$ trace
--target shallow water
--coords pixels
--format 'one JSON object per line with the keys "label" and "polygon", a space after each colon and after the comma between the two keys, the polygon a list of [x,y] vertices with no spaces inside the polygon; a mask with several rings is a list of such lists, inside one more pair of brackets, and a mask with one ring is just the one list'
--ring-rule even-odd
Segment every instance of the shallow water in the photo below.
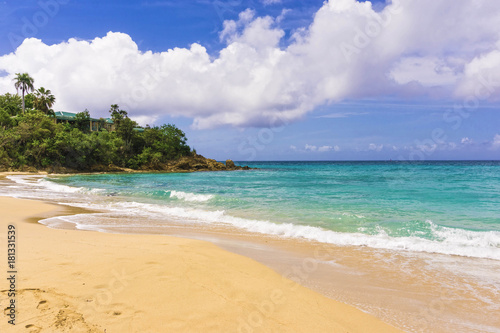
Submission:
{"label": "shallow water", "polygon": [[[250,165],[261,169],[248,171],[177,174],[112,174],[57,176],[9,176],[0,189],[0,194],[29,198],[38,198],[73,206],[103,210],[97,213],[47,219],[41,222],[51,227],[74,225],[77,229],[122,232],[180,234],[185,235],[224,229],[226,233],[259,235],[287,243],[290,250],[306,244],[305,256],[311,257],[312,249],[318,246],[333,246],[335,255],[322,259],[318,269],[300,282],[329,296],[359,307],[411,332],[423,331],[421,321],[426,322],[426,331],[499,332],[500,326],[496,314],[500,308],[500,162],[261,162]],[[257,259],[282,271],[286,269],[270,256],[256,254]],[[414,317],[415,309],[431,309]],[[390,294],[394,302],[383,301]],[[358,293],[363,283],[364,295]],[[349,287],[349,280],[358,282]]]}

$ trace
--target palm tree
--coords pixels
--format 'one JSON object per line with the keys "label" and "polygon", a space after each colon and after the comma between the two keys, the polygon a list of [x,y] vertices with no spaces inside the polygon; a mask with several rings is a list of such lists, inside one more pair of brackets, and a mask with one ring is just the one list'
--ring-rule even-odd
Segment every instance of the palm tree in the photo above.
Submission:
{"label": "palm tree", "polygon": [[51,115],[55,114],[51,108],[55,103],[55,99],[54,95],[52,95],[50,90],[47,90],[43,87],[42,87],[35,91],[34,107],[39,110],[40,110],[46,114]]}
{"label": "palm tree", "polygon": [[34,85],[33,87],[34,79],[30,77],[28,73],[16,73],[15,83],[15,87],[17,90],[17,92],[22,91],[22,105],[23,115],[25,112],[25,92],[29,92],[34,90]]}

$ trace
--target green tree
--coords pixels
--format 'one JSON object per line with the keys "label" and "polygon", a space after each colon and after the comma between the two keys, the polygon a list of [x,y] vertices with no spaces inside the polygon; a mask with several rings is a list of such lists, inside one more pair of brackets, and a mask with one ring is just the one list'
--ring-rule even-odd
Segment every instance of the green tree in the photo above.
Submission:
{"label": "green tree", "polygon": [[27,110],[31,109],[35,109],[34,104],[35,99],[35,95],[32,93],[30,93],[25,96],[25,109]]}
{"label": "green tree", "polygon": [[152,147],[155,152],[160,152],[164,158],[163,161],[174,160],[180,157],[190,155],[190,147],[186,144],[187,140],[184,132],[171,123],[160,127],[155,127],[145,130],[144,134],[145,146],[148,147]]}
{"label": "green tree", "polygon": [[0,107],[0,128],[6,129],[13,126],[14,125],[14,121],[11,117],[8,111],[7,112],[4,108]]}
{"label": "green tree", "polygon": [[16,73],[15,83],[15,87],[17,91],[21,90],[22,94],[22,107],[23,115],[25,112],[25,94],[26,92],[30,92],[34,90],[34,78],[30,77],[28,73]]}
{"label": "green tree", "polygon": [[129,118],[127,111],[120,110],[118,104],[113,104],[109,110],[112,119],[114,123],[115,129],[117,136],[121,138],[124,144],[123,148],[123,152],[129,157],[130,154],[133,153],[133,142],[135,137],[135,133],[134,129],[139,125],[137,123]]}
{"label": "green tree", "polygon": [[86,108],[85,111],[76,114],[75,117],[75,127],[79,129],[81,131],[85,133],[89,133],[90,131],[90,114],[89,112]]}
{"label": "green tree", "polygon": [[22,109],[22,101],[21,97],[17,95],[13,95],[9,93],[4,94],[6,95],[0,95],[0,108],[2,108],[6,111],[7,111],[9,115],[14,116],[15,116],[21,113]]}
{"label": "green tree", "polygon": [[55,115],[54,111],[50,108],[54,105],[56,99],[54,95],[52,95],[50,90],[48,90],[43,87],[42,87],[35,91],[34,96],[35,96],[34,103],[34,108],[35,108],[43,112],[48,115]]}
{"label": "green tree", "polygon": [[138,124],[134,121],[127,117],[126,117],[120,121],[119,126],[116,127],[116,131],[117,135],[123,139],[126,146],[128,150],[130,147],[135,133],[134,128],[136,128]]}
{"label": "green tree", "polygon": [[[174,125],[164,125],[160,127],[146,128],[137,132],[137,123],[130,119],[125,111],[119,109],[117,105],[112,107],[112,115],[118,124],[117,130],[112,132],[105,131],[95,132],[90,132],[90,113],[86,110],[76,115],[76,122],[56,124],[52,118],[38,110],[28,110],[23,114],[13,117],[5,107],[0,106],[0,170],[32,168],[42,168],[48,170],[62,171],[67,170],[105,170],[108,166],[113,165],[138,169],[151,169],[160,170],[165,168],[165,163],[183,156],[189,156],[191,152],[190,148],[186,143],[185,133]],[[0,98],[0,103],[8,104],[15,100],[11,95],[8,99]],[[19,102],[21,98],[17,96]]]}
{"label": "green tree", "polygon": [[117,104],[113,104],[110,109],[109,111],[111,115],[111,119],[113,120],[116,129],[119,127],[120,123],[124,119],[128,117],[128,113],[126,111],[122,110],[120,110],[118,105]]}
{"label": "green tree", "polygon": [[19,120],[18,126],[12,128],[12,133],[10,141],[10,154],[14,161],[13,167],[21,167],[24,165],[38,167],[42,166],[42,162],[46,157],[47,150],[51,145],[51,141],[59,127],[48,117],[38,110],[33,112],[29,112],[22,116]]}

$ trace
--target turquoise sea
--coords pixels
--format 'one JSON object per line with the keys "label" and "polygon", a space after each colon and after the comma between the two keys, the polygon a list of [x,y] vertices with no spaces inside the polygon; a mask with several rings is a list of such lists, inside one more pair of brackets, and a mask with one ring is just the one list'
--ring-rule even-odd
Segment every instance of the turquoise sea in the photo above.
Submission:
{"label": "turquoise sea", "polygon": [[[95,218],[68,217],[64,222],[75,224],[78,229],[112,230],[125,227],[130,228],[167,227],[171,223],[193,227],[224,226],[286,238],[297,238],[341,245],[365,246],[382,249],[445,254],[500,260],[500,162],[474,161],[435,162],[253,162],[248,165],[260,169],[247,171],[170,174],[147,173],[143,174],[104,174],[42,177],[36,176],[8,176],[17,183],[8,190],[16,196],[45,198],[69,205],[107,210],[112,213],[95,214]],[[43,222],[54,227],[61,222],[56,218]]]}

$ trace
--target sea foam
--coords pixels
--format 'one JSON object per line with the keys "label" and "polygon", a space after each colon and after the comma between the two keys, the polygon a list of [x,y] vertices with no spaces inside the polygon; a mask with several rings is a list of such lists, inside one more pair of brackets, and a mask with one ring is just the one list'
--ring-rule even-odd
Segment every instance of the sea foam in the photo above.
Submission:
{"label": "sea foam", "polygon": [[[500,231],[472,231],[463,229],[440,226],[430,220],[426,221],[431,231],[432,239],[423,238],[416,234],[406,237],[395,237],[390,235],[381,227],[376,228],[377,232],[373,234],[358,232],[338,232],[314,226],[300,225],[289,223],[276,223],[272,221],[249,219],[232,215],[223,210],[214,210],[137,202],[124,199],[120,201],[92,200],[87,202],[71,203],[67,204],[74,206],[108,210],[121,216],[128,215],[135,217],[142,216],[148,217],[149,223],[158,223],[158,226],[165,225],[165,221],[174,220],[183,223],[194,223],[227,225],[251,232],[285,238],[302,239],[343,246],[364,246],[380,249],[434,253],[500,260]],[[80,187],[72,187],[55,183],[39,177],[30,177],[8,176],[19,184],[43,188],[43,192],[74,193],[92,194],[102,189],[87,189]],[[174,191],[170,191],[170,197],[186,201],[201,202],[211,200],[214,196]],[[78,228],[103,230],[104,226],[98,222],[98,218],[93,218],[91,223],[83,223],[79,216]],[[73,221],[71,217],[67,217],[65,222]]]}
{"label": "sea foam", "polygon": [[[275,223],[270,221],[249,219],[233,216],[222,210],[211,211],[193,208],[179,207],[171,207],[163,205],[124,201],[95,206],[87,204],[79,205],[79,207],[104,209],[134,216],[141,215],[155,220],[170,219],[187,223],[194,223],[227,225],[251,232],[285,238],[301,239],[342,246],[365,246],[379,249],[433,253],[500,260],[500,232],[478,232],[444,227],[436,225],[431,221],[426,221],[431,225],[437,240],[424,239],[416,236],[406,237],[397,237],[389,236],[385,230],[380,227],[377,234],[352,233],[338,232],[312,226],[298,225],[290,223]],[[102,230],[103,225],[95,224],[95,230]],[[86,225],[84,229],[93,229],[92,225]]]}
{"label": "sea foam", "polygon": [[52,192],[67,193],[93,193],[95,194],[105,192],[104,189],[95,188],[91,189],[82,187],[73,187],[56,183],[47,179],[46,176],[18,175],[14,175],[12,176],[7,176],[6,178],[15,182],[19,184],[31,186],[35,186],[39,188],[43,188]]}
{"label": "sea foam", "polygon": [[182,192],[183,191],[176,191],[172,190],[171,192],[170,190],[170,198],[174,198],[187,201],[190,202],[205,202],[210,200],[215,197],[212,195],[199,194]]}

